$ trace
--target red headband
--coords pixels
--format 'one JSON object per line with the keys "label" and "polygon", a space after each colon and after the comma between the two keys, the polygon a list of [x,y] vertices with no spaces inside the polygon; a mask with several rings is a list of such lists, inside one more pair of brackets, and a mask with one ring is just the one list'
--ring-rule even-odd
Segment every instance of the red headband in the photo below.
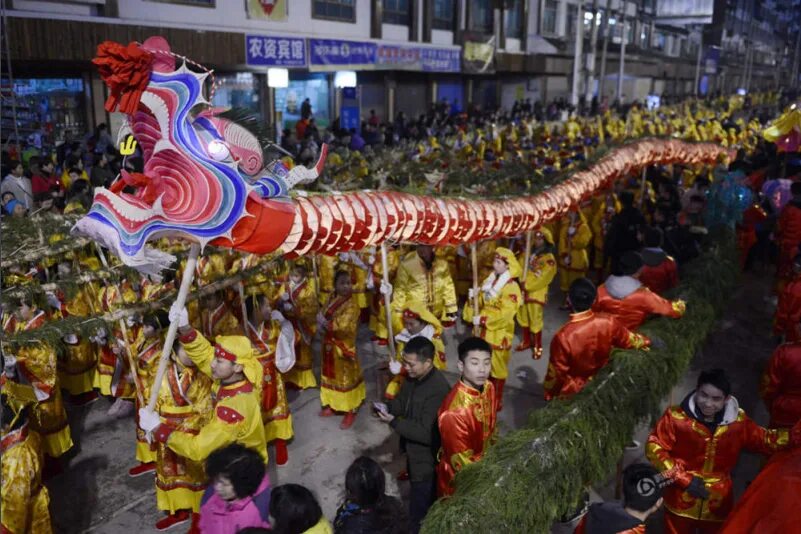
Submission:
{"label": "red headband", "polygon": [[420,315],[414,312],[409,309],[405,309],[403,312],[403,316],[404,318],[413,319],[420,319]]}
{"label": "red headband", "polygon": [[218,344],[214,345],[215,353],[215,357],[224,359],[229,361],[232,363],[236,363],[236,355],[228,351]]}

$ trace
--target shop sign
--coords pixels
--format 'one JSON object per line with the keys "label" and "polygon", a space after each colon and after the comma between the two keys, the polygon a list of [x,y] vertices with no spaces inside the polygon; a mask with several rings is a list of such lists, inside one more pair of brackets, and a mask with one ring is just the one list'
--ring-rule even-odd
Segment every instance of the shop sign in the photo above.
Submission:
{"label": "shop sign", "polygon": [[381,69],[406,70],[429,72],[459,72],[461,67],[461,53],[460,49],[418,47],[395,45],[378,45],[376,68]]}
{"label": "shop sign", "polygon": [[274,36],[254,35],[245,35],[246,61],[247,65],[265,67],[303,67],[307,66],[306,53],[306,39]]}
{"label": "shop sign", "polygon": [[348,66],[346,67],[369,69],[375,68],[377,47],[376,43],[326,39],[309,39],[310,57],[310,65],[318,70],[337,70],[336,67]]}

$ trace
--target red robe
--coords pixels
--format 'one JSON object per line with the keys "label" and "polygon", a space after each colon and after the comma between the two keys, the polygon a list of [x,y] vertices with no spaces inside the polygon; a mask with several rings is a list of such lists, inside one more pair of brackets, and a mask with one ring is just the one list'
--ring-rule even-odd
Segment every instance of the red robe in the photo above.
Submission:
{"label": "red robe", "polygon": [[653,265],[645,264],[640,272],[638,278],[642,284],[656,294],[661,295],[666,291],[678,285],[678,272],[676,263],[674,259],[666,254],[663,254],[664,258],[660,263]]}
{"label": "red robe", "polygon": [[791,427],[801,420],[801,342],[783,344],[776,348],[768,363],[762,378],[760,393],[771,414],[770,428]]}
{"label": "red robe", "polygon": [[801,341],[801,276],[797,276],[784,287],[779,295],[777,307],[774,317],[774,322],[773,331],[774,335],[785,335],[785,342],[792,342]]}
{"label": "red robe", "polygon": [[639,348],[649,345],[650,341],[644,336],[631,332],[618,320],[608,314],[595,314],[590,309],[583,312],[571,314],[568,323],[562,326],[552,340],[550,348],[550,359],[544,385],[544,396],[546,400],[573,395],[582,389],[587,382],[608,362],[610,352],[614,348]]}
{"label": "red robe", "polygon": [[[723,522],[732,508],[733,498],[731,474],[743,449],[764,454],[770,454],[789,446],[788,430],[768,430],[754,423],[739,407],[736,399],[730,397],[723,411],[723,418],[712,433],[706,425],[696,419],[692,414],[695,409],[693,393],[679,406],[669,407],[653,429],[646,446],[646,455],[656,468],[663,471],[675,468],[674,483],[664,490],[664,503],[668,512],[695,521]],[[702,478],[711,497],[704,500],[694,497],[685,491],[694,477]]]}
{"label": "red robe", "polygon": [[767,219],[767,215],[763,208],[758,204],[754,203],[743,212],[743,218],[741,222],[736,225],[737,245],[740,255],[740,260],[741,268],[744,268],[750,250],[757,241],[756,227]]}
{"label": "red robe", "polygon": [[497,401],[493,384],[487,380],[481,392],[459,380],[441,404],[438,414],[438,425],[441,437],[441,446],[438,456],[439,461],[436,468],[437,480],[437,493],[439,497],[453,494],[454,489],[452,483],[454,476],[466,465],[479,461],[494,436],[496,421]]}
{"label": "red robe", "polygon": [[609,280],[598,288],[596,300],[592,307],[593,311],[606,313],[614,316],[628,329],[633,330],[638,328],[652,315],[660,315],[675,318],[679,318],[684,314],[685,306],[681,300],[670,301],[661,297],[642,285],[621,299],[613,297],[607,288]]}
{"label": "red robe", "polygon": [[776,242],[779,248],[779,254],[777,270],[777,274],[780,279],[788,280],[792,275],[792,262],[794,257],[798,252],[798,246],[801,241],[801,202],[795,205],[795,201],[790,201],[781,211],[774,234]]}
{"label": "red robe", "polygon": [[749,486],[721,529],[720,534],[787,533],[799,532],[798,512],[801,508],[801,448],[775,454],[767,465]]}

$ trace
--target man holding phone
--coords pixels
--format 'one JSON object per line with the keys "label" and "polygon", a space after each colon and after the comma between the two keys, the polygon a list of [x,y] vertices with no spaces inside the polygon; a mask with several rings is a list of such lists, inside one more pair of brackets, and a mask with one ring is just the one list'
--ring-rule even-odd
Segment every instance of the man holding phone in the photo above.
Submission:
{"label": "man holding phone", "polygon": [[404,382],[397,396],[387,404],[376,402],[372,405],[378,418],[387,423],[398,433],[401,439],[401,450],[406,452],[409,477],[411,483],[410,502],[410,514],[411,532],[419,532],[420,523],[435,499],[436,478],[435,473],[436,455],[440,445],[440,437],[437,424],[437,416],[440,406],[451,388],[444,375],[432,365],[436,349],[430,340],[421,336],[410,338],[404,349],[402,356],[402,364],[407,373],[407,378]]}

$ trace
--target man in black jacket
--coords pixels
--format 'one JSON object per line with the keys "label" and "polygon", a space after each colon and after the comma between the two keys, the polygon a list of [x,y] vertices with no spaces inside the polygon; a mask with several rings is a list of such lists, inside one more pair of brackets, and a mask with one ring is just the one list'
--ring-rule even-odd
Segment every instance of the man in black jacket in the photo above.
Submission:
{"label": "man in black jacket", "polygon": [[436,478],[435,473],[436,455],[440,445],[440,439],[437,422],[438,409],[449,392],[450,387],[444,375],[433,366],[435,347],[429,339],[420,336],[410,339],[404,348],[402,359],[406,377],[398,395],[387,404],[374,403],[376,414],[383,421],[387,423],[400,435],[401,449],[406,451],[409,476],[411,484],[410,501],[410,524],[411,532],[418,532],[422,520],[436,497]]}

